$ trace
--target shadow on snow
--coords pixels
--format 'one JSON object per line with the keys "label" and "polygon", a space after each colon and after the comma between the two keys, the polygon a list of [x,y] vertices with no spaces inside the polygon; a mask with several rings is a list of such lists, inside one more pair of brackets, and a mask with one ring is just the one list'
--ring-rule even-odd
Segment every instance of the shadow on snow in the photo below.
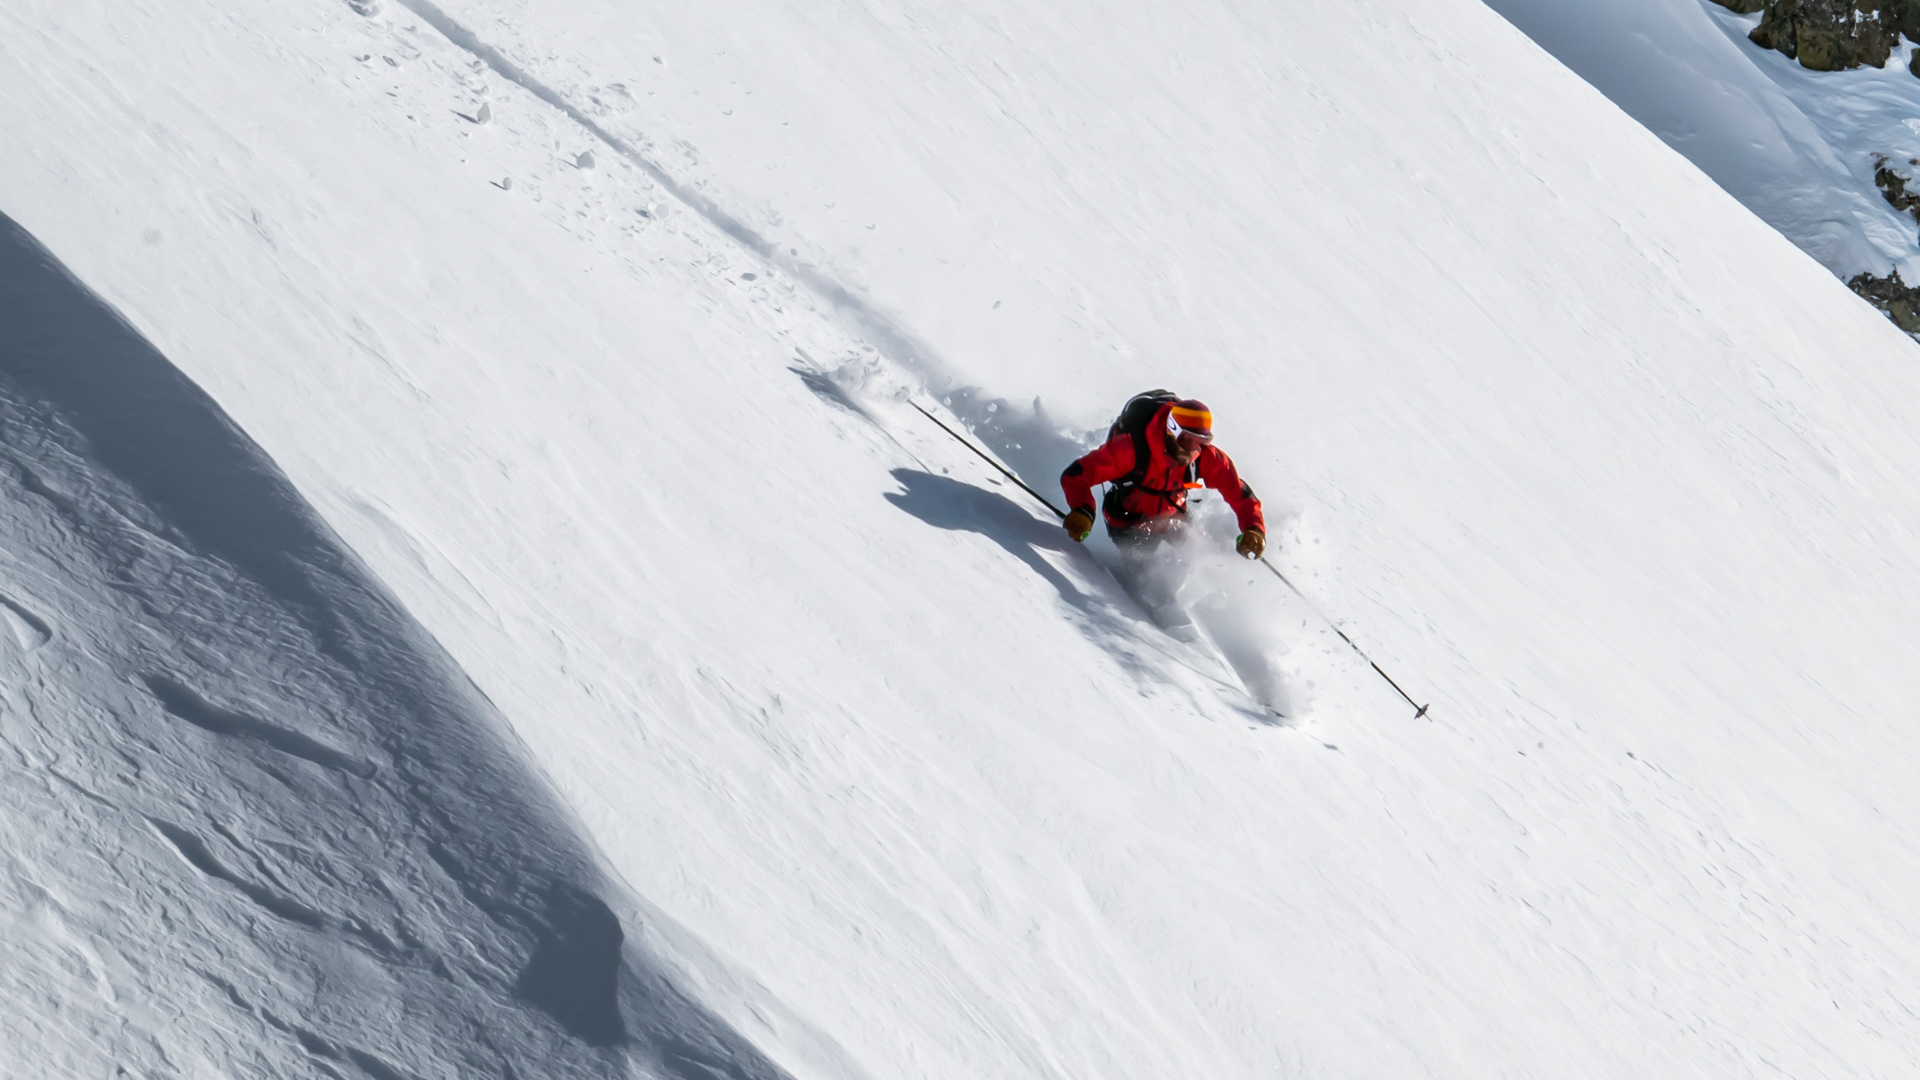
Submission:
{"label": "shadow on snow", "polygon": [[[1147,630],[1154,623],[1133,597],[1083,547],[1071,540],[1057,524],[1039,518],[1006,495],[920,470],[902,468],[891,471],[904,490],[884,495],[891,504],[931,526],[950,531],[973,532],[987,538],[1035,572],[1081,617],[1074,620],[1088,639],[1113,656],[1127,673],[1144,681],[1167,683],[1165,663],[1172,662],[1223,686],[1222,671],[1209,671],[1197,653],[1160,633]],[[1096,584],[1094,591],[1082,591],[1043,554],[1049,552],[1085,561]],[[1111,590],[1097,586],[1102,578],[1112,582]]]}
{"label": "shadow on snow", "polygon": [[[509,726],[460,668],[350,553],[269,459],[204,393],[12,220],[0,214],[0,474],[15,522],[36,521],[91,566],[138,610],[98,604],[133,625],[107,628],[112,676],[64,688],[99,707],[36,717],[47,737],[118,752],[156,785],[134,794],[169,814],[161,839],[183,856],[156,873],[206,875],[201,910],[277,897],[240,856],[214,857],[240,843],[214,812],[298,839],[271,878],[312,870],[322,882],[373,880],[346,911],[325,911],[325,889],[304,897],[297,926],[263,923],[277,938],[271,954],[300,970],[331,970],[352,953],[372,955],[390,974],[306,1003],[315,1031],[269,1009],[281,980],[242,970],[191,972],[218,985],[263,1044],[396,1075],[404,1071],[341,1039],[379,1039],[365,1018],[407,1016],[408,1031],[380,1048],[394,1060],[436,1053],[466,1076],[628,1076],[630,1057],[673,1077],[775,1080],[786,1076],[742,1035],[679,989],[669,971],[629,939],[614,908],[638,912],[604,876],[570,816],[525,762]],[[426,986],[460,1011],[437,1019],[405,986]],[[129,832],[107,800],[76,804],[104,817],[97,830]],[[118,946],[154,961],[168,941],[127,940]],[[388,932],[373,927],[368,912],[385,892]],[[233,1028],[232,1018],[202,1017],[210,1027]]]}

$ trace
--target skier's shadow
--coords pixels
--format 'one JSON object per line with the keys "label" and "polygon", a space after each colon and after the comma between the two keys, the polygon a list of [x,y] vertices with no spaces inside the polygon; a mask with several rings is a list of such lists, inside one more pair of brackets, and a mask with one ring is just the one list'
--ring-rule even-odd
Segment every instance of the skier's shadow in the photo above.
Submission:
{"label": "skier's shadow", "polygon": [[1083,611],[1091,611],[1094,602],[1041,555],[1042,550],[1067,551],[1069,542],[1063,531],[1038,519],[1025,508],[999,493],[921,470],[901,468],[890,473],[905,490],[884,496],[890,503],[929,525],[946,530],[975,532],[990,539],[1031,568],[1058,591],[1065,601]]}
{"label": "skier's shadow", "polygon": [[929,525],[945,530],[974,532],[987,537],[1051,584],[1065,601],[1085,617],[1081,627],[1088,637],[1109,651],[1121,667],[1143,678],[1163,678],[1158,661],[1147,659],[1156,650],[1163,657],[1175,656],[1163,648],[1142,650],[1138,647],[1151,641],[1140,636],[1140,622],[1152,618],[1133,601],[1131,593],[1116,580],[1112,591],[1102,596],[1096,579],[1095,592],[1084,592],[1049,562],[1042,552],[1062,552],[1084,558],[1088,555],[1070,540],[1061,528],[1036,516],[1023,505],[1000,493],[920,470],[901,468],[890,473],[905,490],[885,495],[889,502]]}

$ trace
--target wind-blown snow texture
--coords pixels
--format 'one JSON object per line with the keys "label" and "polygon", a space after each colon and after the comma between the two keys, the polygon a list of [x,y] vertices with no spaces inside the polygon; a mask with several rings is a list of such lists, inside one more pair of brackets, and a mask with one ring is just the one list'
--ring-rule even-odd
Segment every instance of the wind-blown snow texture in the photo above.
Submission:
{"label": "wind-blown snow texture", "polygon": [[5,430],[5,552],[7,811],[4,1057],[8,1075],[204,1074],[412,1076],[425,1066],[450,1075],[604,1076],[630,1043],[645,1061],[704,1061],[754,1078],[780,1075],[637,955],[629,962],[605,881],[490,706],[374,585],[253,446],[194,387],[8,220],[0,219],[0,418]]}
{"label": "wind-blown snow texture", "polygon": [[[178,542],[177,606],[136,609],[80,538],[42,531],[24,480],[6,489],[35,552],[0,582],[21,618],[6,724],[22,781],[8,784],[10,849],[71,854],[55,909],[48,870],[9,868],[4,942],[44,1023],[6,1046],[8,1072],[123,1062],[151,1076],[293,1068],[448,1078],[552,1053],[611,1075],[854,1077],[1908,1076],[1916,1066],[1915,772],[1912,538],[1920,520],[1919,380],[1908,339],[1668,147],[1478,2],[1386,0],[1327,5],[514,3],[236,5],[190,18],[171,5],[26,2],[0,10],[0,85],[11,104],[0,203],[224,411],[397,600],[347,569],[340,616],[397,627],[389,671],[445,710],[417,724],[347,707],[364,673],[294,634],[312,624],[226,549]],[[1257,566],[1212,560],[1193,604],[1220,650],[1162,634],[1092,552],[905,404],[942,404],[1042,487],[1131,391],[1169,383],[1212,404],[1224,444],[1270,505],[1278,564],[1434,711],[1425,722]],[[471,807],[442,827],[571,890],[549,906],[597,942],[622,932],[619,1023],[539,1006],[541,931],[445,892],[412,807]],[[82,776],[34,746],[20,698],[79,635],[103,642],[65,681],[118,719],[58,735],[104,764]],[[81,442],[57,442],[69,465],[165,537],[168,510]],[[499,956],[463,983],[369,954],[348,919],[435,954]],[[320,846],[334,812],[364,813],[374,840]],[[355,979],[239,978],[230,969],[316,971],[352,961]],[[181,745],[234,762],[197,787]],[[33,427],[8,420],[8,453],[32,463]],[[158,1004],[143,1022],[117,1020],[106,995]],[[53,768],[127,811],[84,808]],[[1261,679],[1287,698],[1290,726],[1260,709]],[[237,960],[223,971],[185,955],[202,942]]]}

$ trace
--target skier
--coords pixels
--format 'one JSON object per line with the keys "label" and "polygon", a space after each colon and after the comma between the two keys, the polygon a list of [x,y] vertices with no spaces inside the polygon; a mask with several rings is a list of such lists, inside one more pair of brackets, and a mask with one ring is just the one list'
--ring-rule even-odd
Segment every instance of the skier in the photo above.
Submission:
{"label": "skier", "polygon": [[1261,504],[1227,455],[1213,445],[1210,410],[1202,403],[1161,390],[1141,394],[1129,401],[1109,432],[1108,442],[1070,464],[1060,478],[1070,511],[1063,524],[1075,541],[1085,541],[1095,522],[1093,486],[1111,483],[1102,507],[1110,536],[1123,549],[1140,548],[1181,532],[1186,520],[1188,491],[1204,485],[1219,490],[1236,515],[1240,531],[1235,547],[1241,556],[1254,560],[1263,556],[1266,539]]}

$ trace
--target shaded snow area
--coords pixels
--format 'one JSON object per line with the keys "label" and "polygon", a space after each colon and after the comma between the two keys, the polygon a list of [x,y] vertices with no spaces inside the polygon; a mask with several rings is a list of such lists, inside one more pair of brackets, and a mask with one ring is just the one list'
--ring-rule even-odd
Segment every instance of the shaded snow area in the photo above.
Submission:
{"label": "shaded snow area", "polygon": [[1865,271],[1881,277],[1897,269],[1907,281],[1920,280],[1920,231],[1912,214],[1889,205],[1875,185],[1876,163],[1885,159],[1906,176],[1918,171],[1909,161],[1920,157],[1920,80],[1909,69],[1915,44],[1903,40],[1884,67],[1820,73],[1747,40],[1762,16],[1737,14],[1712,0],[1613,0],[1572,4],[1561,0],[1487,0],[1488,4],[1705,171],[1758,215],[1843,279]]}
{"label": "shaded snow area", "polygon": [[[20,0],[0,7],[0,211],[9,216],[0,325],[2,823],[0,1073],[25,1076],[628,1077],[826,1080],[1237,1077],[1911,1077],[1920,1066],[1920,936],[1906,909],[1920,882],[1914,536],[1920,529],[1920,375],[1909,339],[1662,141],[1476,0],[1363,0],[1327,5],[573,0],[237,1],[191,11],[149,0]],[[1210,404],[1222,445],[1267,504],[1275,570],[1231,558],[1227,509],[1206,497],[1187,545],[1134,568],[1103,538],[1076,546],[1045,509],[918,411],[962,430],[1045,494],[1131,393],[1163,385]],[[1420,719],[1320,613],[1433,710]]]}
{"label": "shaded snow area", "polygon": [[613,889],[492,706],[393,602],[220,410],[9,221],[0,218],[0,479],[7,508],[0,582],[1,741],[0,863],[0,1071],[10,1076],[618,1076],[629,1051],[673,1077],[780,1077],[729,1029],[683,997],[655,960],[625,943],[622,923],[638,926],[631,901]]}

